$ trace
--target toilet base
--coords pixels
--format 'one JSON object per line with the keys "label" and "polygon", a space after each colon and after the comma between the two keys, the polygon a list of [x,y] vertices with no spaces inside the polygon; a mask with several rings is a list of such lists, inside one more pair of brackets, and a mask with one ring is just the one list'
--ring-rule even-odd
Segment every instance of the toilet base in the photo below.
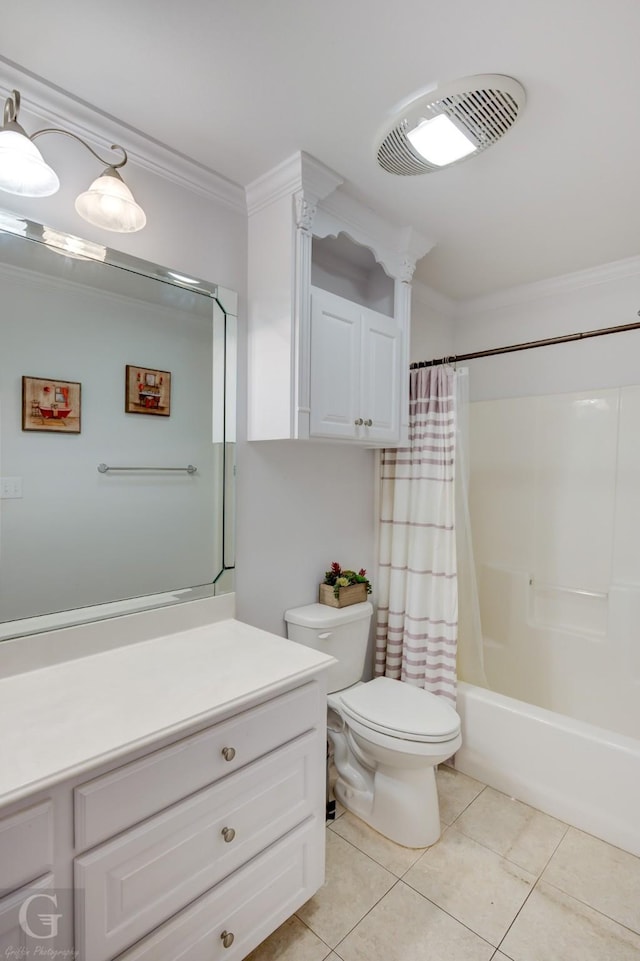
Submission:
{"label": "toilet base", "polygon": [[381,834],[396,843],[409,848],[424,848],[432,845],[439,839],[441,832],[435,770],[433,766],[400,771],[397,767],[386,769],[381,764],[373,773],[373,791],[361,791],[342,780],[338,766],[338,777],[334,786],[335,797],[343,806]]}

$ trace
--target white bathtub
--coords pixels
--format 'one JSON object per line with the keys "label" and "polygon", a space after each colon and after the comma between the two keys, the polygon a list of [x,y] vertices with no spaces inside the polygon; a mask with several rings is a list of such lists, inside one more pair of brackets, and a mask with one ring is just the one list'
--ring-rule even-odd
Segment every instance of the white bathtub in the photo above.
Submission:
{"label": "white bathtub", "polygon": [[456,753],[455,764],[457,769],[545,812],[640,857],[640,741],[465,683],[459,681],[457,709],[462,719],[463,747]]}

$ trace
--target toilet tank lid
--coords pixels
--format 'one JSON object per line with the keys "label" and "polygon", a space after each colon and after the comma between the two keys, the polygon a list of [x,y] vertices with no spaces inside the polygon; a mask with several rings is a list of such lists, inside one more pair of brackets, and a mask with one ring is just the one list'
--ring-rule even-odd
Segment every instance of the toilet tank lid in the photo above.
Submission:
{"label": "toilet tank lid", "polygon": [[373,606],[369,601],[351,605],[344,608],[334,608],[329,605],[316,603],[287,610],[284,615],[285,621],[290,624],[318,629],[325,629],[369,618],[373,612]]}

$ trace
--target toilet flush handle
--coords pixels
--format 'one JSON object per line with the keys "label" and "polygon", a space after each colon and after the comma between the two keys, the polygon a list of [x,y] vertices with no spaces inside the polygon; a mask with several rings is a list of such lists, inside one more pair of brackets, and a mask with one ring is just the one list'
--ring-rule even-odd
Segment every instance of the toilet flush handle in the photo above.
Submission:
{"label": "toilet flush handle", "polygon": [[326,640],[332,636],[332,632],[325,632],[317,635],[318,639],[321,640]]}

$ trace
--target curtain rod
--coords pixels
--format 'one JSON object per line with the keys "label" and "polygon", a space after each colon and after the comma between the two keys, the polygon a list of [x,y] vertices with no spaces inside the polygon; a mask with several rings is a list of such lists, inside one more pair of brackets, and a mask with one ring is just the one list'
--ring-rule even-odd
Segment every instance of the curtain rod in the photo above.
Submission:
{"label": "curtain rod", "polygon": [[410,369],[415,369],[503,354],[524,350],[564,343],[626,331],[634,330],[640,328],[640,321],[629,324],[565,335],[496,348],[456,355],[425,361],[417,362],[410,364]]}

